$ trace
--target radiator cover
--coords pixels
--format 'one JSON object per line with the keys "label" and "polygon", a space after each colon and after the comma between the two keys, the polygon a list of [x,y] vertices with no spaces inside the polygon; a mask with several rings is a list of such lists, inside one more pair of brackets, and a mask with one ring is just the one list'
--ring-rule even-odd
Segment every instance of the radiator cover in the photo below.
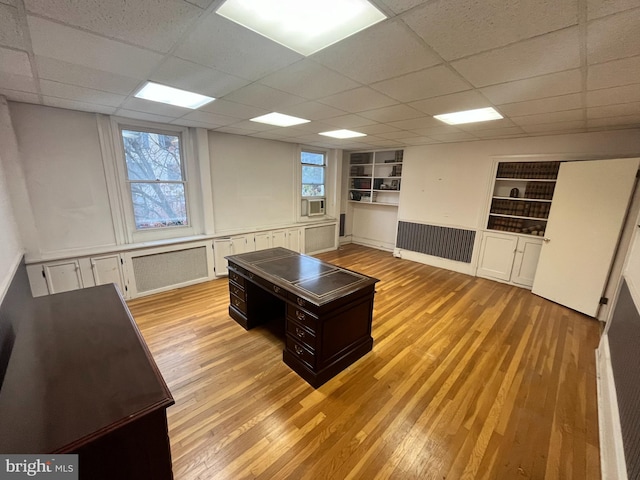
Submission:
{"label": "radiator cover", "polygon": [[400,221],[398,225],[396,248],[407,250],[465,263],[471,263],[476,231],[470,230]]}

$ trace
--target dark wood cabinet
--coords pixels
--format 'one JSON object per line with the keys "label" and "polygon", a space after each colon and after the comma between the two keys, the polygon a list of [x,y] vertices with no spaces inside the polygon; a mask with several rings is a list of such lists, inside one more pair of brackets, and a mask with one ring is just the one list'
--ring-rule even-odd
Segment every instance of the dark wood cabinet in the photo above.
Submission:
{"label": "dark wood cabinet", "polygon": [[371,350],[373,345],[371,330],[374,295],[377,279],[332,265],[310,257],[282,248],[264,250],[226,257],[229,263],[230,316],[247,330],[279,316],[284,318],[286,335],[283,361],[314,387],[318,387]]}
{"label": "dark wood cabinet", "polygon": [[89,480],[115,479],[124,480],[169,480],[173,478],[170,448],[167,432],[166,410],[174,401],[125,303],[114,285],[112,284],[37,298],[29,300],[29,314],[22,317],[17,331],[0,391],[0,453],[40,454],[75,453],[79,454],[79,478]]}

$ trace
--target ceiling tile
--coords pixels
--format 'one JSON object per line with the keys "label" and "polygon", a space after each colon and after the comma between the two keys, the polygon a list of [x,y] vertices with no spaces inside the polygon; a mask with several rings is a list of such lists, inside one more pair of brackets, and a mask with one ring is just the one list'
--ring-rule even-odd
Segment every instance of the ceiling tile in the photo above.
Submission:
{"label": "ceiling tile", "polygon": [[632,8],[637,8],[638,4],[637,0],[587,0],[587,8],[589,20]]}
{"label": "ceiling tile", "polygon": [[395,127],[402,129],[409,130],[417,130],[425,128],[435,127],[439,126],[443,123],[436,119],[431,116],[419,117],[421,118],[410,119],[392,122],[390,124]]}
{"label": "ceiling tile", "polygon": [[587,77],[587,86],[588,90],[593,90],[610,87],[637,84],[640,78],[640,56],[636,56],[596,65],[589,66]]}
{"label": "ceiling tile", "polygon": [[414,129],[413,132],[423,136],[427,136],[447,134],[461,133],[463,131],[453,126],[446,125],[440,121],[441,126],[427,127],[429,128]]}
{"label": "ceiling tile", "polygon": [[535,134],[543,134],[561,133],[583,131],[586,127],[586,122],[583,120],[577,120],[575,121],[560,122],[545,124],[525,125],[521,127],[525,132]]}
{"label": "ceiling tile", "polygon": [[25,50],[27,47],[20,22],[17,8],[8,5],[0,4],[0,45]]}
{"label": "ceiling tile", "polygon": [[[215,129],[216,132],[228,133],[238,135],[250,135],[256,133],[258,130],[246,128],[240,128],[236,126],[226,126]],[[255,122],[245,122],[242,126],[251,126],[258,125]]]}
{"label": "ceiling tile", "polygon": [[555,73],[527,79],[504,83],[479,89],[490,101],[497,105],[501,104],[510,103],[574,93],[581,91],[582,74],[578,69]]}
{"label": "ceiling tile", "polygon": [[36,62],[39,78],[113,93],[127,95],[131,93],[141,84],[141,80],[94,69],[46,57],[36,56]]}
{"label": "ceiling tile", "polygon": [[589,64],[593,64],[636,55],[640,52],[640,8],[626,11],[626,12],[606,17],[589,23],[587,27],[587,60]]}
{"label": "ceiling tile", "polygon": [[499,119],[481,122],[470,123],[457,125],[456,127],[463,131],[474,133],[486,130],[499,129],[509,128],[515,126],[511,120],[507,118]]}
{"label": "ceiling tile", "polygon": [[3,48],[0,48],[0,72],[15,75],[26,77],[32,77],[31,66],[27,53]]}
{"label": "ceiling tile", "polygon": [[181,0],[163,0],[160,5],[157,0],[138,0],[134,1],[120,0],[103,1],[99,0],[86,1],[68,0],[24,0],[27,11],[59,21],[69,25],[91,31],[119,40],[161,52],[168,52],[186,31],[191,28],[197,18],[203,13],[202,9]]}
{"label": "ceiling tile", "polygon": [[25,92],[2,88],[0,86],[0,95],[4,96],[10,101],[25,103],[32,103],[36,104],[40,103],[40,98],[38,94]]}
{"label": "ceiling tile", "polygon": [[269,110],[226,100],[224,99],[216,99],[216,100],[200,108],[199,110],[232,117],[240,119],[245,118],[252,118],[269,113]]}
{"label": "ceiling tile", "polygon": [[442,141],[423,136],[414,137],[404,138],[402,141],[403,144],[415,146],[420,145],[425,145],[432,144],[441,143]]}
{"label": "ceiling tile", "polygon": [[578,93],[561,96],[551,97],[537,100],[533,100],[522,102],[499,105],[498,109],[503,114],[509,116],[519,116],[576,109],[583,107],[582,100],[582,94]]}
{"label": "ceiling tile", "polygon": [[131,110],[147,113],[154,114],[176,118],[180,117],[191,111],[190,109],[166,104],[133,97],[130,97],[121,104],[122,109]]}
{"label": "ceiling tile", "polygon": [[576,26],[567,29],[520,42],[512,45],[476,55],[452,63],[452,66],[476,87],[491,85],[580,67],[580,51],[579,30]]}
{"label": "ceiling tile", "polygon": [[203,9],[205,9],[209,7],[214,1],[218,1],[220,4],[220,0],[184,0]]}
{"label": "ceiling tile", "polygon": [[408,102],[442,95],[470,89],[470,86],[460,77],[445,66],[438,66],[373,84],[372,87],[386,94],[391,97],[403,102]]}
{"label": "ceiling tile", "polygon": [[253,122],[249,120],[241,121],[228,126],[224,126],[221,128],[229,128],[240,129],[254,132],[263,131],[275,130],[279,129],[284,128],[257,122]]}
{"label": "ceiling tile", "polygon": [[369,125],[376,122],[369,119],[353,114],[344,115],[330,118],[322,120],[324,123],[345,129],[351,129],[359,127],[365,125]]}
{"label": "ceiling tile", "polygon": [[189,113],[180,118],[191,121],[196,121],[206,123],[214,127],[218,127],[238,123],[238,119],[236,118],[225,116],[203,111],[196,110]]}
{"label": "ceiling tile", "polygon": [[271,74],[261,79],[260,83],[282,91],[310,99],[317,99],[355,88],[360,85],[352,80],[308,59],[305,59]]}
{"label": "ceiling tile", "polygon": [[405,19],[406,23],[446,60],[452,60],[500,47],[577,24],[577,2],[573,0],[544,0],[532,1],[510,0],[440,0],[427,3]]}
{"label": "ceiling tile", "polygon": [[584,112],[583,109],[578,109],[574,110],[571,110],[559,112],[546,113],[531,115],[512,117],[510,118],[516,125],[523,126],[538,124],[546,124],[562,122],[583,120],[584,116]]}
{"label": "ceiling tile", "polygon": [[43,104],[47,106],[80,111],[99,113],[109,115],[114,114],[116,110],[114,107],[102,106],[91,103],[87,103],[54,97],[43,96]]}
{"label": "ceiling tile", "polygon": [[440,59],[425,47],[423,43],[405,26],[396,21],[388,21],[376,25],[331,46],[315,54],[310,58],[320,63],[363,83],[368,83],[382,80],[412,72],[441,63]]}
{"label": "ceiling tile", "polygon": [[392,11],[397,14],[401,13],[423,3],[423,0],[380,0],[385,5]]}
{"label": "ceiling tile", "polygon": [[390,122],[421,117],[424,117],[423,113],[405,105],[395,105],[387,107],[366,111],[359,114],[361,116],[377,122]]}
{"label": "ceiling tile", "polygon": [[[2,88],[29,93],[36,93],[38,92],[35,79],[30,76],[16,75],[0,71],[0,88]],[[2,57],[1,52],[0,54],[0,60]]]}
{"label": "ceiling tile", "polygon": [[33,47],[35,54],[98,70],[102,70],[120,75],[124,72],[130,77],[140,79],[146,79],[149,73],[162,58],[160,54],[77,30],[29,15],[28,19]]}
{"label": "ceiling tile", "polygon": [[413,102],[408,105],[428,114],[433,115],[482,108],[491,106],[491,104],[480,92],[470,90],[462,92],[456,93]]}
{"label": "ceiling tile", "polygon": [[150,77],[150,80],[163,84],[217,98],[221,97],[237,89],[248,85],[250,82],[244,79],[213,69],[203,66],[175,57],[168,57],[153,73]]}
{"label": "ceiling tile", "polygon": [[477,137],[469,133],[465,132],[461,132],[457,133],[433,134],[429,136],[435,140],[439,140],[443,142],[452,142],[472,140],[477,140]]}
{"label": "ceiling tile", "polygon": [[78,101],[90,104],[95,104],[104,106],[117,107],[125,100],[126,96],[101,91],[47,80],[40,80],[40,86],[42,94],[49,97],[54,97]]}
{"label": "ceiling tile", "polygon": [[631,102],[622,104],[601,106],[589,108],[587,110],[587,119],[625,116],[636,115],[640,114],[640,102]]}
{"label": "ceiling tile", "polygon": [[637,128],[638,124],[640,124],[640,114],[630,115],[631,116],[612,117],[588,119],[587,124],[589,128],[600,127],[632,127]]}
{"label": "ceiling tile", "polygon": [[204,128],[202,129],[214,130],[216,127],[206,122],[201,122],[193,120],[188,120],[181,118],[177,118],[179,119],[175,119],[168,123],[179,126],[183,127]]}
{"label": "ceiling tile", "polygon": [[211,13],[201,22],[197,26],[175,50],[174,55],[184,59],[254,81],[268,74],[302,59],[301,55],[258,34],[215,14]]}
{"label": "ceiling tile", "polygon": [[394,127],[388,124],[382,123],[378,123],[369,125],[359,127],[359,131],[368,135],[377,135],[385,133],[388,133],[401,130],[396,127]]}
{"label": "ceiling tile", "polygon": [[333,107],[316,102],[306,102],[283,108],[280,113],[282,113],[310,120],[321,120],[325,118],[329,118],[339,116],[345,114],[346,112]]}
{"label": "ceiling tile", "polygon": [[289,94],[260,84],[254,83],[230,93],[223,98],[233,102],[242,103],[256,107],[263,108],[270,111],[278,111],[283,108],[299,103],[303,103],[305,100],[304,98]]}
{"label": "ceiling tile", "polygon": [[416,136],[415,132],[408,131],[404,130],[399,130],[394,132],[382,133],[378,134],[378,136],[383,138],[388,139],[400,140],[406,138],[416,137]]}
{"label": "ceiling tile", "polygon": [[340,93],[320,99],[319,102],[353,113],[394,105],[396,101],[368,87],[362,87]]}
{"label": "ceiling tile", "polygon": [[598,90],[588,91],[586,97],[586,103],[587,107],[592,107],[604,105],[617,104],[640,101],[640,84],[630,85]]}
{"label": "ceiling tile", "polygon": [[521,127],[515,126],[511,127],[497,128],[491,128],[483,130],[478,130],[473,132],[474,135],[480,138],[487,138],[518,135],[523,135],[524,131]]}

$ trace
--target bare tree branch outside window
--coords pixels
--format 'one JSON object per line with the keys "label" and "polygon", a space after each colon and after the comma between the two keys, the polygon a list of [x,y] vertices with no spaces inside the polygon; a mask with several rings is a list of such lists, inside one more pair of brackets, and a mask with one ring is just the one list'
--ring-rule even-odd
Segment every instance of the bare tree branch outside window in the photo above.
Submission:
{"label": "bare tree branch outside window", "polygon": [[185,185],[181,155],[180,136],[130,130],[121,130],[127,169],[127,176],[131,191],[136,229],[144,229],[188,225]]}

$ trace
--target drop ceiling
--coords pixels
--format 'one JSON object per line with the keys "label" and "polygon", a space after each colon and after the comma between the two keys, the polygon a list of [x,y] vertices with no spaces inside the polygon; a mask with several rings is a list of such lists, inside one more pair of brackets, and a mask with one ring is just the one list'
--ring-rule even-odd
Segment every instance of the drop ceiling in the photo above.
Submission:
{"label": "drop ceiling", "polygon": [[[0,91],[8,100],[173,124],[314,146],[352,149],[377,148],[594,131],[640,127],[640,5],[637,0],[376,0],[372,2],[389,18],[307,58],[215,14],[221,0],[83,0],[0,0]],[[134,93],[148,80],[214,97],[218,100],[195,111],[134,98]],[[505,119],[453,127],[435,120],[431,115],[493,106]],[[286,128],[254,123],[248,119],[274,111],[308,119],[310,123]],[[367,133],[366,137],[342,140],[319,136],[320,131],[349,129]]]}

